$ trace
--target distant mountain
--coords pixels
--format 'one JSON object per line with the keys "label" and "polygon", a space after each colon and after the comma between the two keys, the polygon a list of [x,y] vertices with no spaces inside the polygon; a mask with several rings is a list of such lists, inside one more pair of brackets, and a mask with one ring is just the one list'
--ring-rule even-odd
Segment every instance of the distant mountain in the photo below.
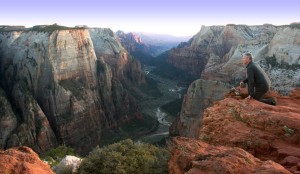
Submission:
{"label": "distant mountain", "polygon": [[170,35],[162,34],[154,34],[148,33],[137,32],[133,33],[140,37],[143,43],[151,45],[160,46],[166,49],[163,52],[168,50],[172,48],[177,46],[179,43],[188,41],[193,36],[183,36],[179,37]]}
{"label": "distant mountain", "polygon": [[156,58],[157,57],[158,57],[163,53],[170,50],[171,49],[177,47],[181,42],[186,41],[187,41],[188,37],[177,37],[169,35],[150,34],[136,33],[131,32],[127,33],[124,32],[119,30],[116,33],[123,47],[132,55],[137,59],[141,61],[144,64],[150,64],[152,65]]}
{"label": "distant mountain", "polygon": [[167,62],[175,67],[199,78],[210,80],[214,80],[236,84],[245,77],[245,70],[242,64],[241,58],[241,54],[245,52],[251,52],[255,57],[254,61],[260,64],[270,76],[272,83],[272,88],[277,91],[286,94],[295,87],[300,85],[299,81],[300,67],[300,26],[297,22],[290,25],[276,26],[270,24],[253,26],[241,25],[235,25],[231,24],[224,26],[203,26],[199,32],[191,39],[187,43],[182,43],[176,48],[171,49],[168,55]]}

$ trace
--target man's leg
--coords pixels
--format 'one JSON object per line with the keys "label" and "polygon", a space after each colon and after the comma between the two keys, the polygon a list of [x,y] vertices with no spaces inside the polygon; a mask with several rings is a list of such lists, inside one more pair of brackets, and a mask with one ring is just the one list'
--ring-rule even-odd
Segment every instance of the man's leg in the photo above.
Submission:
{"label": "man's leg", "polygon": [[265,93],[269,90],[267,89],[255,87],[254,96],[253,98],[260,101]]}
{"label": "man's leg", "polygon": [[254,99],[255,99],[261,102],[272,105],[276,105],[276,102],[273,98],[265,99],[262,98],[264,94],[269,90],[267,89],[265,89],[255,88],[255,92]]}

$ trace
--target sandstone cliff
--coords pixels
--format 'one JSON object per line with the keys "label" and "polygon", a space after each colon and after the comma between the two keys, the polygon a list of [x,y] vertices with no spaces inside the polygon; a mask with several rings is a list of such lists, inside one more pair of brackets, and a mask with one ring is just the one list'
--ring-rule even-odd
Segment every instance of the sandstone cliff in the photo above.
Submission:
{"label": "sandstone cliff", "polygon": [[224,95],[229,91],[230,86],[221,82],[205,80],[200,79],[193,82],[189,87],[187,92],[184,96],[180,114],[172,124],[170,128],[170,135],[172,136],[176,135],[192,137],[198,137],[201,126],[203,110],[210,106],[211,106],[213,102],[218,100],[223,99]]}
{"label": "sandstone cliff", "polygon": [[169,54],[168,62],[178,68],[186,71],[193,75],[203,79],[216,80],[226,82],[236,83],[240,80],[245,78],[245,71],[241,59],[241,54],[245,52],[251,52],[255,57],[254,61],[259,63],[267,72],[270,75],[273,89],[282,93],[286,94],[296,86],[300,86],[300,46],[299,42],[300,38],[300,31],[299,27],[291,25],[287,26],[281,26],[265,25],[257,26],[235,25],[229,25],[225,26],[203,26],[199,32],[188,42],[180,44],[177,48],[171,50]]}
{"label": "sandstone cliff", "polygon": [[82,152],[94,147],[100,142],[102,129],[113,127],[136,116],[138,112],[138,106],[128,90],[132,86],[143,83],[144,79],[139,62],[131,58],[116,38],[115,34],[109,29],[60,29],[52,28],[57,26],[44,27],[32,30],[0,32],[0,73],[1,85],[5,92],[1,91],[1,105],[7,106],[5,110],[6,116],[1,115],[0,126],[1,137],[0,142],[1,148],[6,148],[18,145],[27,145],[39,152],[59,143],[63,143],[71,146]]}
{"label": "sandstone cliff", "polygon": [[0,173],[5,174],[7,173],[12,174],[53,174],[55,173],[51,170],[49,165],[39,159],[38,155],[31,149],[27,147],[23,146],[16,148],[12,148],[4,151],[0,150]]}
{"label": "sandstone cliff", "polygon": [[255,157],[244,150],[240,148],[236,147],[215,146],[206,143],[200,140],[190,138],[180,137],[174,137],[170,145],[170,149],[172,153],[171,158],[169,162],[169,174],[208,174],[221,174],[226,173],[230,174],[239,173],[251,173],[260,174],[271,173],[290,174],[290,172],[281,165],[270,160],[261,160]]}
{"label": "sandstone cliff", "polygon": [[278,100],[278,106],[272,106],[253,100],[248,101],[231,98],[227,98],[223,100],[216,102],[213,107],[206,109],[203,116],[202,127],[199,133],[199,137],[211,144],[231,146],[237,146],[251,153],[262,160],[270,159],[281,164],[292,172],[300,172],[299,167],[297,168],[300,162],[300,138],[299,134],[300,122],[300,89],[297,89],[290,94],[290,96],[280,96],[279,94],[273,93],[269,94],[269,96],[276,96]]}
{"label": "sandstone cliff", "polygon": [[129,33],[125,33],[121,31],[116,32],[116,33],[123,47],[135,58],[141,61],[142,63],[147,64],[151,64],[153,61],[155,56],[156,56],[165,51],[166,49],[160,46],[159,46],[148,44],[143,43],[141,38],[138,35],[131,32]]}
{"label": "sandstone cliff", "polygon": [[[169,168],[171,173],[198,173],[204,172],[215,173],[240,173],[242,169],[247,173],[299,173],[300,169],[300,139],[299,135],[300,121],[300,89],[296,89],[288,96],[282,96],[277,93],[272,92],[268,94],[268,97],[277,97],[278,101],[278,106],[269,105],[253,100],[244,100],[234,95],[229,95],[223,100],[218,101],[204,111],[201,127],[196,137],[198,140],[187,138],[174,138],[171,146],[172,152],[172,157],[169,163]],[[246,96],[246,90],[241,90],[242,96]]]}

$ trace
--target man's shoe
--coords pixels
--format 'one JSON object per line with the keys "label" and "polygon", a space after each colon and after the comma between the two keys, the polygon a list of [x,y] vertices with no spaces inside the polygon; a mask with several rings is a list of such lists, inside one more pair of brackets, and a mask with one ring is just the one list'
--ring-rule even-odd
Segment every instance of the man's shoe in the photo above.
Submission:
{"label": "man's shoe", "polygon": [[277,98],[273,97],[272,99],[271,97],[271,105],[277,105]]}

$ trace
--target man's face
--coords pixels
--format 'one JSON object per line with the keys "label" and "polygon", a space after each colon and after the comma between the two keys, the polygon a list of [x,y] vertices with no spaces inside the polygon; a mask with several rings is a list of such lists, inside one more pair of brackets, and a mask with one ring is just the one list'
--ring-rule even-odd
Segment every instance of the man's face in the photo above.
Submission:
{"label": "man's face", "polygon": [[250,61],[248,57],[247,56],[243,56],[242,58],[244,65],[248,65]]}

